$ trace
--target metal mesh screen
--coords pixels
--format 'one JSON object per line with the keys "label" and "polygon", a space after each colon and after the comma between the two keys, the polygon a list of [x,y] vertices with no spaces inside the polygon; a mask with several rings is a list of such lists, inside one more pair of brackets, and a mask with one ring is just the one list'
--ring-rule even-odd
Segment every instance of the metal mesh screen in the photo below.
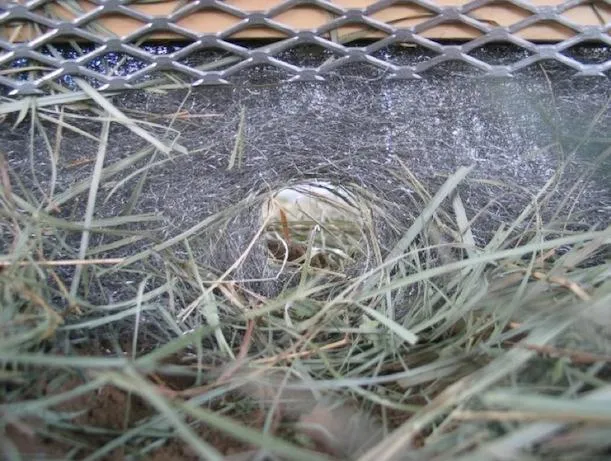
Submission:
{"label": "metal mesh screen", "polygon": [[[449,61],[458,62],[485,76],[510,76],[541,61],[551,60],[574,69],[577,75],[606,75],[611,68],[611,7],[608,1],[571,0],[556,4],[541,5],[519,0],[477,0],[456,7],[424,0],[406,2],[382,0],[360,8],[349,8],[326,0],[288,0],[262,11],[246,10],[229,1],[213,0],[178,2],[168,15],[150,15],[135,2],[123,0],[88,0],[85,10],[74,0],[54,1],[9,2],[0,8],[0,83],[13,95],[50,93],[54,85],[75,89],[72,78],[79,75],[105,91],[136,87],[162,73],[170,73],[192,84],[226,83],[256,66],[271,66],[280,72],[283,80],[322,80],[331,73],[341,72],[348,64],[365,63],[376,68],[386,78],[417,78]],[[282,20],[283,14],[306,7],[318,11],[324,19],[317,27],[304,29]],[[214,31],[194,31],[192,15],[212,12],[222,19]],[[383,12],[389,8],[408,4],[422,14],[418,17],[384,20]],[[528,37],[524,32],[537,25],[561,33],[561,38],[545,43]],[[447,42],[441,34],[430,34],[433,29],[450,24],[468,32],[462,41]],[[495,23],[481,19],[477,13],[490,5],[505,6],[512,14],[502,15],[503,21]],[[132,26],[124,36],[105,29],[103,20],[121,17]],[[240,33],[259,29],[272,38],[264,42],[236,40]],[[592,20],[588,25],[575,20],[571,12],[588,7]],[[488,52],[491,46],[504,49],[501,53]],[[19,41],[26,25],[30,34]],[[57,11],[69,12],[68,20]],[[591,50],[582,52],[585,45]]]}

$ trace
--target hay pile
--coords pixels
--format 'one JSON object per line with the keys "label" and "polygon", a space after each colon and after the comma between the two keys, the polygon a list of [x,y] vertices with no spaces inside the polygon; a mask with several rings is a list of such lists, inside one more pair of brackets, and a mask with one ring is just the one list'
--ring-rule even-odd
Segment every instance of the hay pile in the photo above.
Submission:
{"label": "hay pile", "polygon": [[[0,110],[6,117],[0,173],[2,208],[1,235],[0,444],[7,459],[18,459],[16,453],[60,453],[73,459],[199,458],[221,460],[240,441],[239,459],[301,459],[402,460],[497,459],[500,454],[518,459],[605,459],[609,449],[609,307],[611,303],[609,250],[609,139],[602,134],[611,119],[604,100],[581,138],[551,140],[525,136],[534,112],[502,133],[481,114],[449,111],[450,98],[465,97],[469,84],[459,83],[437,109],[424,115],[405,103],[398,86],[345,81],[324,86],[246,87],[236,99],[229,90],[156,87],[112,98],[81,82],[82,100],[75,105],[39,98],[35,111],[23,101],[3,101]],[[371,214],[360,236],[366,244],[351,263],[336,266],[271,261],[260,209],[280,189],[313,179],[346,187]],[[453,126],[418,125],[419,115],[429,124],[450,116]],[[419,89],[442,98],[427,81]],[[504,110],[522,113],[508,100]],[[106,399],[107,410],[95,404],[95,398]]]}

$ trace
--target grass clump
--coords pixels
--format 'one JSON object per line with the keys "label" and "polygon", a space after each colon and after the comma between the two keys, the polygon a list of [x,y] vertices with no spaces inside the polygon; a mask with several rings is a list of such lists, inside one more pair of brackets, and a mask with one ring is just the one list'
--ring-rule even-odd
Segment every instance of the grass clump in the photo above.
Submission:
{"label": "grass clump", "polygon": [[[271,191],[264,186],[179,232],[156,212],[142,212],[137,208],[153,167],[171,168],[176,158],[189,155],[170,121],[166,127],[131,119],[85,82],[79,83],[90,102],[84,110],[57,101],[51,110],[7,102],[3,111],[21,113],[19,122],[29,119],[33,131],[46,133],[40,114],[56,123],[55,143],[47,142],[53,175],[38,185],[17,174],[4,154],[0,159],[1,236],[0,277],[0,446],[6,459],[28,459],[40,455],[70,459],[197,459],[380,460],[605,459],[610,450],[611,414],[609,377],[611,304],[610,227],[591,228],[558,211],[544,212],[562,175],[562,165],[513,220],[501,223],[484,241],[476,237],[475,224],[486,217],[486,209],[469,209],[460,197],[464,187],[483,181],[471,178],[472,167],[459,168],[434,190],[422,184],[407,167],[383,175],[415,192],[412,204],[393,203],[353,184],[351,188],[372,213],[363,230],[364,249],[352,264],[337,270],[286,260],[270,265],[258,212]],[[66,131],[95,139],[89,177],[59,190],[61,151],[54,148]],[[108,155],[112,126],[121,125],[145,143],[140,151],[117,158]],[[400,207],[409,207],[412,219],[405,223],[392,214]],[[121,209],[105,208],[122,191]],[[86,120],[97,132],[83,132],[76,120]]]}

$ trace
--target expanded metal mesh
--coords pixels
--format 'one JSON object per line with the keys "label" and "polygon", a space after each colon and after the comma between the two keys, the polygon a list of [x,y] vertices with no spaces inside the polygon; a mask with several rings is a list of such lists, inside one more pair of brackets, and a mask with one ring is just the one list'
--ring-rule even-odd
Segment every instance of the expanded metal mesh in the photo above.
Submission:
{"label": "expanded metal mesh", "polygon": [[[445,6],[426,0],[401,1],[381,0],[361,8],[347,8],[330,1],[314,0],[288,0],[263,11],[246,11],[228,1],[206,0],[179,2],[170,14],[164,16],[147,14],[131,0],[88,0],[89,9],[83,9],[75,0],[8,2],[0,10],[0,84],[9,89],[11,95],[46,94],[56,85],[74,87],[72,77],[81,76],[103,90],[115,90],[135,87],[160,72],[170,72],[193,84],[228,83],[235,76],[255,66],[271,66],[280,71],[285,81],[321,80],[349,64],[365,63],[378,68],[387,78],[418,78],[428,71],[450,61],[457,61],[471,67],[484,75],[509,76],[540,61],[551,60],[574,69],[577,75],[605,75],[611,68],[611,8],[608,1],[570,0],[554,5],[540,5],[518,0],[476,0],[460,6]],[[305,29],[289,25],[280,19],[284,13],[305,7],[318,9],[328,19],[315,28]],[[213,12],[232,19],[223,30],[210,32],[194,31],[186,20],[191,14]],[[405,21],[383,21],[379,13],[391,7],[408,4],[424,13],[405,26]],[[446,23],[469,30],[470,38],[461,42],[448,42],[427,32]],[[502,24],[483,20],[475,13],[485,7],[499,4],[511,8],[514,15]],[[545,43],[525,37],[524,31],[539,25],[562,31],[563,38]],[[106,30],[99,22],[110,17],[128,19],[134,30],[122,36]],[[276,39],[264,43],[235,40],[242,32],[254,29],[264,29]],[[591,8],[595,22],[585,25],[574,20],[570,12],[585,5]],[[181,42],[171,41],[151,43],[150,38],[164,36],[180,37]],[[26,25],[35,33],[27,39],[18,40]],[[491,45],[504,47],[500,54],[486,52],[486,47]],[[595,46],[595,51],[581,52],[582,45]],[[60,9],[70,13],[70,20],[57,14]],[[348,34],[336,33],[347,28],[353,31]]]}

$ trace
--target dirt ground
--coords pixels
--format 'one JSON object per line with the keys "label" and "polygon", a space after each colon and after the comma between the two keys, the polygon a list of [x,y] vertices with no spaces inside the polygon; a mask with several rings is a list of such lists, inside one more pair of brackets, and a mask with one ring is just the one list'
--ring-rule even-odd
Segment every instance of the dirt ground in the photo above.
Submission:
{"label": "dirt ground", "polygon": [[[52,432],[56,437],[47,437],[40,435],[45,429],[44,424],[37,418],[9,425],[7,435],[16,446],[26,461],[64,460],[68,450],[76,445],[84,446],[73,459],[82,459],[124,431],[136,426],[157,413],[149,404],[140,398],[112,385],[107,385],[97,390],[78,396],[53,407],[52,410],[63,414],[74,414],[68,421],[79,429],[72,431],[55,428]],[[40,371],[40,379],[36,385],[29,389],[26,398],[49,397],[64,393],[88,382],[87,378],[75,372],[70,374],[44,371]],[[154,461],[195,461],[200,459],[188,445],[179,438],[170,437],[163,445],[146,453],[142,459]],[[225,456],[246,451],[251,447],[225,436],[222,432],[204,425],[197,425],[191,427],[201,438],[209,443]],[[187,377],[173,376],[168,377],[156,375],[152,380],[165,390],[182,390],[193,386],[193,380]],[[258,408],[254,408],[252,412],[241,414],[242,423],[261,428],[267,415]],[[92,346],[81,347],[74,351],[76,355],[92,357],[105,355],[106,344],[102,342]],[[125,445],[100,458],[104,461],[122,461],[134,451]],[[131,347],[130,340],[119,341],[121,348],[129,355]],[[101,430],[110,430],[114,436],[98,435]],[[72,444],[62,443],[59,435],[70,438]],[[174,356],[163,362],[175,362],[178,356]],[[212,405],[222,406],[221,402]],[[147,349],[143,344],[141,351]]]}
{"label": "dirt ground", "polygon": [[[97,392],[84,395],[73,399],[54,408],[55,410],[65,412],[84,412],[73,419],[74,424],[83,427],[121,431],[128,427],[132,427],[140,421],[153,413],[152,409],[138,397],[130,396],[122,390],[112,386],[106,386]],[[41,424],[35,420],[11,426],[7,435],[18,448],[25,459],[33,461],[37,460],[64,459],[69,446],[56,440],[35,435],[32,431]],[[152,461],[195,461],[200,459],[186,443],[179,439],[170,438],[164,445],[149,452],[145,458]],[[244,444],[227,437],[219,431],[203,426],[194,427],[195,432],[224,455],[229,455],[246,451],[249,447]],[[106,441],[104,437],[92,435],[76,435],[82,442],[95,448],[100,446]],[[102,459],[106,461],[121,461],[129,452],[128,448],[122,447],[112,451]],[[76,378],[71,380],[61,389],[50,391],[48,395],[53,395],[70,389],[84,382]],[[265,414],[259,413],[245,416],[244,421],[251,421],[253,425],[262,424]],[[83,454],[75,459],[82,459],[89,450],[83,450]],[[126,427],[125,417],[129,412],[129,416]]]}

